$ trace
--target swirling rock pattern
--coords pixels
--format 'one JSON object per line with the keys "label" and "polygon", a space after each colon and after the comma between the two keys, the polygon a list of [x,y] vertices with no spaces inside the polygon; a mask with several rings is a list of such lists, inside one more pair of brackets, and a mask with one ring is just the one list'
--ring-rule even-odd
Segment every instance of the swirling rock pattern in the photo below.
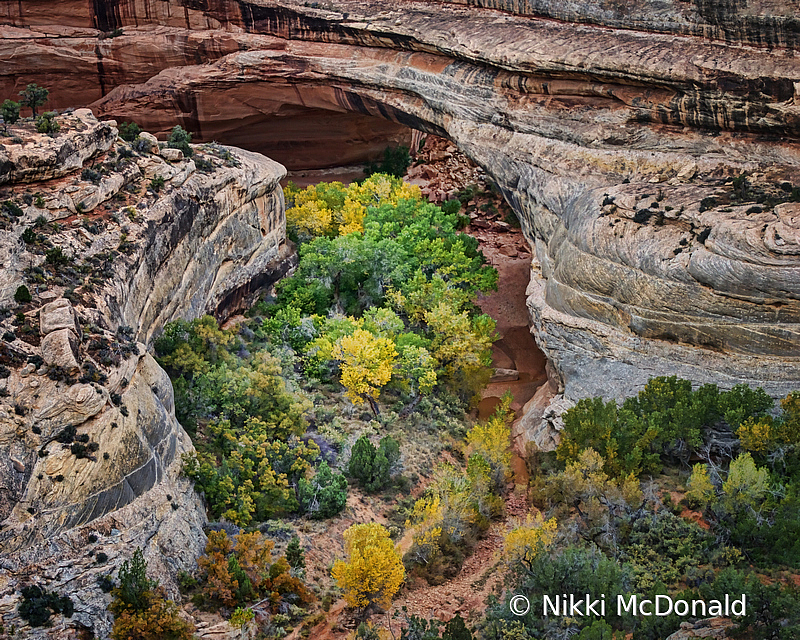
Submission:
{"label": "swirling rock pattern", "polygon": [[[67,638],[78,627],[90,628],[97,638],[107,637],[113,622],[97,578],[113,571],[140,546],[152,571],[169,591],[176,592],[175,576],[180,569],[192,570],[204,544],[205,511],[191,483],[180,476],[181,456],[192,451],[191,441],[176,419],[171,381],[144,347],[168,321],[214,313],[222,318],[240,307],[253,291],[278,279],[294,264],[295,254],[285,239],[284,202],[278,182],[286,173],[282,166],[258,154],[214,145],[196,149],[194,157],[205,163],[203,172],[178,149],[163,150],[151,141],[138,154],[118,139],[114,121],[100,123],[89,111],[59,117],[64,140],[13,130],[30,138],[4,145],[10,156],[19,158],[18,147],[47,148],[80,137],[94,153],[86,166],[61,167],[46,162],[48,182],[28,183],[29,174],[15,173],[16,182],[0,194],[20,202],[21,215],[0,228],[0,248],[5,262],[0,277],[0,307],[10,308],[15,288],[46,262],[45,256],[18,240],[25,228],[43,229],[40,218],[60,224],[49,226],[47,241],[60,248],[71,271],[91,276],[70,290],[58,279],[37,285],[28,280],[35,299],[21,311],[34,330],[25,334],[4,315],[0,332],[19,331],[14,341],[0,343],[0,362],[4,365],[0,401],[0,614],[7,629],[12,624],[28,638]],[[72,597],[76,610],[69,628],[29,629],[17,615],[19,589],[33,582]],[[39,195],[26,201],[21,195],[29,189]],[[160,188],[151,187],[155,178],[164,179]]]}
{"label": "swirling rock pattern", "polygon": [[[45,66],[65,63],[84,73],[65,70],[64,96],[76,89],[97,97],[93,110],[164,131],[177,120],[204,136],[209,131],[235,137],[237,123],[247,123],[252,146],[264,145],[284,114],[300,108],[375,116],[450,138],[493,177],[518,214],[535,255],[528,301],[535,337],[551,363],[551,382],[520,426],[518,442],[533,441],[549,447],[554,442],[553,419],[541,420],[551,398],[566,405],[587,394],[618,398],[637,391],[649,376],[675,374],[700,382],[761,384],[776,397],[800,386],[796,188],[800,183],[800,71],[796,6],[789,0],[742,2],[728,0],[658,1],[467,0],[449,3],[384,3],[341,0],[311,7],[297,1],[213,0],[205,2],[123,0],[94,4],[94,11],[70,2],[57,9],[18,8],[15,2],[0,2],[9,25],[0,58],[9,62],[3,86],[20,85],[24,72],[35,79]],[[46,32],[63,34],[56,44],[38,37]],[[123,29],[119,38],[93,39],[114,29]]]}

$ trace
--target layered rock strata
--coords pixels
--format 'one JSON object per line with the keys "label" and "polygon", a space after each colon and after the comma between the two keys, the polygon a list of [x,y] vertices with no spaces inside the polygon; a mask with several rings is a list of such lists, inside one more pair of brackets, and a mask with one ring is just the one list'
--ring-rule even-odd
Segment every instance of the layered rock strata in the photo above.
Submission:
{"label": "layered rock strata", "polygon": [[[282,166],[254,153],[214,145],[196,146],[190,159],[177,149],[164,149],[148,134],[131,145],[119,140],[113,122],[98,122],[88,109],[57,117],[62,130],[53,137],[33,133],[30,122],[12,126],[0,158],[22,158],[0,189],[1,308],[15,311],[0,314],[0,536],[0,614],[6,629],[13,625],[28,637],[71,637],[75,629],[86,628],[102,639],[111,629],[108,599],[97,579],[113,572],[141,546],[151,570],[174,595],[177,571],[192,570],[204,544],[204,509],[190,482],[180,476],[181,456],[193,450],[190,439],[175,418],[171,381],[145,347],[169,320],[232,311],[257,287],[279,279],[293,263],[294,253],[286,243],[282,192],[277,182],[286,175]],[[72,597],[76,613],[50,630],[29,629],[17,615],[20,588],[32,584]],[[60,165],[47,159],[75,157],[64,149],[94,148],[81,164]],[[34,298],[18,305],[11,297],[24,282]]]}
{"label": "layered rock strata", "polygon": [[[76,29],[123,29],[121,36],[98,41],[74,31],[59,43],[40,38],[54,20],[5,2],[6,21],[13,24],[0,57],[10,64],[5,87],[16,86],[54,61],[69,59],[95,74],[69,77],[106,94],[92,106],[98,113],[159,123],[177,119],[196,128],[232,127],[224,105],[249,105],[278,127],[281,109],[310,108],[375,116],[448,137],[492,176],[518,214],[535,255],[528,301],[537,340],[551,363],[551,381],[530,409],[522,439],[552,442],[553,432],[541,415],[554,396],[565,405],[588,394],[619,398],[639,390],[650,375],[675,375],[728,387],[740,382],[762,385],[776,397],[800,386],[800,306],[797,204],[800,182],[800,79],[793,3],[783,0],[748,4],[707,0],[690,3],[601,3],[532,2],[495,4],[502,12],[462,4],[337,2],[305,7],[303,3],[237,0],[194,3],[132,1],[105,4],[93,12],[66,2],[64,19]],[[139,53],[135,76],[125,72],[132,51]],[[28,54],[18,44],[28,38]]]}

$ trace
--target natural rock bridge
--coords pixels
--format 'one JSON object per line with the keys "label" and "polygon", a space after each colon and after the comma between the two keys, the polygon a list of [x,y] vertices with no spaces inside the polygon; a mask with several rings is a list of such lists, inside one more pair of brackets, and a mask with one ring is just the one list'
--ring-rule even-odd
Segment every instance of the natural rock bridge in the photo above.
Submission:
{"label": "natural rock bridge", "polygon": [[[4,95],[33,80],[50,86],[58,107],[88,102],[98,115],[132,121],[164,133],[177,121],[204,139],[217,139],[267,153],[291,167],[342,164],[380,146],[403,125],[449,137],[493,177],[519,215],[535,254],[528,302],[537,340],[554,367],[550,394],[619,396],[631,393],[653,375],[673,374],[728,386],[747,380],[778,396],[800,386],[800,191],[800,155],[796,141],[800,131],[798,21],[788,0],[748,7],[733,1],[583,3],[580,10],[565,2],[384,3],[339,1],[325,3],[139,0],[49,5],[0,1],[0,19],[9,24],[0,41]],[[358,129],[372,132],[350,145]],[[389,124],[374,126],[367,116],[377,116]],[[325,140],[310,140],[322,128]]]}

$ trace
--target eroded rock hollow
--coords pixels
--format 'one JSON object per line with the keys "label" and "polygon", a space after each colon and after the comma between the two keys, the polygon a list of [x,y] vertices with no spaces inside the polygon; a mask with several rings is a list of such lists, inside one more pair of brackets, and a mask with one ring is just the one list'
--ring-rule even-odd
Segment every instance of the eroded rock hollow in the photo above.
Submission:
{"label": "eroded rock hollow", "polygon": [[[250,146],[263,145],[297,109],[372,116],[448,137],[491,174],[520,216],[535,252],[528,302],[537,339],[552,365],[552,381],[541,408],[557,393],[570,401],[586,395],[622,396],[638,389],[650,375],[673,374],[728,386],[747,380],[779,395],[797,387],[800,380],[798,209],[800,109],[797,19],[791,2],[739,3],[704,0],[653,3],[475,2],[445,4],[345,2],[324,3],[224,1],[192,2],[134,1],[50,4],[3,2],[2,87],[7,94],[31,80],[50,85],[58,107],[94,99],[91,108],[100,115],[133,120],[162,133],[177,121],[202,136],[216,135]],[[527,430],[532,438],[540,416],[534,409]],[[314,164],[299,151],[298,164]]]}
{"label": "eroded rock hollow", "polygon": [[[674,374],[727,387],[742,381],[762,385],[776,397],[800,386],[800,275],[799,206],[800,64],[796,58],[798,22],[792,2],[566,2],[373,3],[340,1],[325,3],[225,1],[132,1],[51,4],[2,2],[2,89],[9,94],[31,80],[50,85],[58,107],[92,100],[97,115],[129,119],[163,133],[177,121],[199,134],[261,148],[300,110],[371,116],[448,137],[492,175],[519,215],[535,255],[528,302],[537,340],[551,363],[551,382],[529,409],[524,438],[537,440],[543,407],[557,394],[569,402],[586,395],[623,396],[641,387],[650,375]],[[335,164],[334,159],[311,161],[298,150],[297,165]],[[331,128],[344,150],[348,136]]]}

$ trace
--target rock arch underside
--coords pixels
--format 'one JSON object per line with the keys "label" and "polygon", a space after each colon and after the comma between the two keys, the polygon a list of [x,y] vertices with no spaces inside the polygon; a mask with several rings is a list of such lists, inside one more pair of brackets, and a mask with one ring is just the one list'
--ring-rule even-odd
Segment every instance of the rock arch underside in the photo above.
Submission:
{"label": "rock arch underside", "polygon": [[[625,397],[656,375],[674,375],[727,388],[741,382],[760,385],[776,398],[800,387],[800,29],[795,0],[585,0],[466,0],[462,2],[396,2],[221,0],[0,1],[0,98],[13,96],[30,81],[51,88],[50,108],[89,107],[99,119],[129,120],[163,136],[176,123],[194,132],[196,140],[214,140],[267,154],[292,168],[317,168],[354,162],[414,128],[448,138],[491,176],[518,215],[534,253],[527,303],[536,340],[547,358],[549,378],[517,428],[523,440],[543,441],[556,408],[586,396]],[[252,278],[253,238],[234,264],[220,260],[195,292],[178,273],[149,274],[161,283],[154,294],[145,291],[150,280],[132,276],[133,302],[120,292],[107,310],[117,324],[130,324],[145,342],[171,317],[197,315],[226,299]],[[172,415],[163,373],[144,355],[135,374],[143,381],[133,390],[154,404],[152,450],[173,452],[189,445]],[[282,205],[276,168],[230,177],[237,211],[277,211]],[[53,560],[78,533],[14,556],[13,567]],[[209,234],[192,223],[173,233],[193,238],[187,261]],[[185,505],[199,515],[200,506],[183,487]],[[18,528],[10,539],[17,549],[28,537]],[[157,268],[143,257],[136,274]],[[276,235],[283,233],[281,212],[275,214]],[[161,248],[156,226],[148,242]]]}

